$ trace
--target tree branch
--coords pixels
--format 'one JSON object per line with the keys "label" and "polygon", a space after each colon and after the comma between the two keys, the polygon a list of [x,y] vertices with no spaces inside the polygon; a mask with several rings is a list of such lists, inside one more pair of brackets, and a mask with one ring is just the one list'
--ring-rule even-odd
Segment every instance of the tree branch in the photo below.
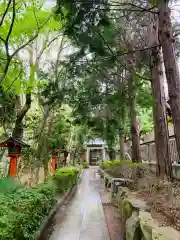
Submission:
{"label": "tree branch", "polygon": [[7,44],[8,45],[9,38],[12,32],[13,27],[14,25],[16,14],[15,4],[15,0],[11,0],[14,2],[12,2],[13,6],[13,11],[12,18],[9,30],[5,41]]}
{"label": "tree branch", "polygon": [[1,27],[5,18],[9,8],[12,0],[9,0],[6,8],[3,15],[2,16],[0,23],[0,27]]}
{"label": "tree branch", "polygon": [[15,126],[13,131],[12,136],[16,138],[20,138],[20,139],[22,138],[23,130],[22,122],[26,114],[30,108],[31,106],[31,93],[27,93],[29,94],[26,94],[26,101],[23,107],[18,114],[16,119]]}
{"label": "tree branch", "polygon": [[[25,43],[18,48],[10,55],[8,56],[7,54],[7,62],[6,62],[2,76],[0,76],[0,84],[2,84],[2,82],[4,79],[7,73],[12,59],[18,52],[24,48],[29,44],[35,40],[38,36],[40,31],[44,26],[50,19],[52,17],[52,13],[47,19],[38,29],[38,30],[34,36]],[[6,48],[6,43],[5,46]],[[14,1],[16,0],[12,0]]]}

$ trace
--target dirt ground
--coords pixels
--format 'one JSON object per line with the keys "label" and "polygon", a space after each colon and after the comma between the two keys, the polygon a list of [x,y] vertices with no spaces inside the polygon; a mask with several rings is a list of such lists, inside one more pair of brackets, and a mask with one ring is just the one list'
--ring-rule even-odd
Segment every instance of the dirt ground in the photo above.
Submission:
{"label": "dirt ground", "polygon": [[111,203],[110,192],[107,192],[105,189],[103,184],[101,184],[100,191],[101,200],[103,205],[104,212],[107,224],[110,237],[110,240],[120,240],[122,235],[122,225],[121,223],[119,214],[117,208],[113,205]]}
{"label": "dirt ground", "polygon": [[148,205],[151,206],[151,213],[153,217],[159,224],[159,226],[170,226],[174,228],[179,231],[180,231],[180,210],[179,205],[177,208],[176,204],[170,204],[168,200],[168,195],[160,193],[161,194],[155,194],[151,195],[148,191],[142,191],[138,193],[137,196],[146,202],[147,202]]}

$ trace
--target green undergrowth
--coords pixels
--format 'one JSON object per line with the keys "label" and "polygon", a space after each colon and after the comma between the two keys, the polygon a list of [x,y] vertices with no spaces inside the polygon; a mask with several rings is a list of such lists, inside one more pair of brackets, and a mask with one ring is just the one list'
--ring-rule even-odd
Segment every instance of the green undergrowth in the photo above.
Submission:
{"label": "green undergrowth", "polygon": [[133,171],[136,171],[136,169],[143,168],[144,166],[144,164],[142,163],[134,163],[130,161],[124,160],[115,160],[113,161],[106,161],[101,163],[100,168],[104,170],[105,172],[114,177],[125,177],[129,178],[133,177],[131,176]]}
{"label": "green undergrowth", "polygon": [[54,175],[47,182],[32,188],[25,188],[19,184],[10,179],[0,179],[0,184],[0,240],[27,240],[35,239],[35,233],[38,229],[42,223],[45,216],[47,216],[56,203],[56,195],[61,194],[69,189],[77,182],[77,178],[80,171],[80,168],[64,168],[56,170]]}

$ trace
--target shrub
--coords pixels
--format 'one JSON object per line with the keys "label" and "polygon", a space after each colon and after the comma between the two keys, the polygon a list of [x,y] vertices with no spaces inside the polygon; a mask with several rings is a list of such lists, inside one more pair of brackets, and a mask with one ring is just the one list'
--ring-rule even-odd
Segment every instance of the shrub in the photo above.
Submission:
{"label": "shrub", "polygon": [[134,163],[130,161],[125,160],[121,161],[119,160],[116,160],[112,161],[106,161],[101,164],[100,168],[106,171],[106,172],[114,177],[122,177],[131,179],[135,177],[136,177],[137,173],[139,173],[139,169],[141,169],[144,164],[142,163]]}
{"label": "shrub", "polygon": [[83,162],[83,166],[84,170],[85,168],[89,168],[89,166],[87,162]]}
{"label": "shrub", "polygon": [[122,161],[116,160],[112,161],[105,161],[101,163],[100,167],[103,169],[107,169],[112,167],[115,166],[119,165],[121,162]]}
{"label": "shrub", "polygon": [[56,203],[55,197],[57,192],[62,193],[76,183],[80,168],[70,167],[72,168],[64,168],[56,170],[54,175],[49,182],[44,183],[32,188],[16,187],[18,184],[9,179],[2,180],[2,185],[0,195],[0,238],[2,240],[31,240],[35,239],[35,233],[38,229],[43,221],[44,217],[48,215],[50,211]]}
{"label": "shrub", "polygon": [[1,178],[0,181],[0,193],[6,193],[4,194],[13,193],[15,192],[21,188],[23,188],[23,187],[19,182],[12,180],[14,179],[8,178]]}
{"label": "shrub", "polygon": [[29,240],[34,239],[34,232],[38,229],[44,218],[49,212],[57,201],[53,199],[55,199],[56,189],[51,181],[50,183],[45,183],[40,185],[35,188],[29,189],[20,189],[13,193],[9,194],[0,194],[0,206],[1,204],[0,213],[0,239],[6,240],[19,239]]}
{"label": "shrub", "polygon": [[71,187],[77,183],[78,175],[80,171],[80,168],[74,167],[69,167],[65,168],[61,168],[55,171],[54,176],[53,174],[53,179],[55,182],[59,192],[61,193],[67,190]]}

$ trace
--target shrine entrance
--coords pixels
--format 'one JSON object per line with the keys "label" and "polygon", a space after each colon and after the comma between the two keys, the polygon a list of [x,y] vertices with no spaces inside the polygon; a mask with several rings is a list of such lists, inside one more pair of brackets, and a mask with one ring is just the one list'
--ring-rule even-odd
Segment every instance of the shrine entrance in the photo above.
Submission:
{"label": "shrine entrance", "polygon": [[105,161],[106,158],[105,153],[106,155],[105,144],[102,140],[92,140],[87,143],[86,160],[89,164],[89,165],[94,166],[98,164],[96,163],[100,160],[101,161]]}

